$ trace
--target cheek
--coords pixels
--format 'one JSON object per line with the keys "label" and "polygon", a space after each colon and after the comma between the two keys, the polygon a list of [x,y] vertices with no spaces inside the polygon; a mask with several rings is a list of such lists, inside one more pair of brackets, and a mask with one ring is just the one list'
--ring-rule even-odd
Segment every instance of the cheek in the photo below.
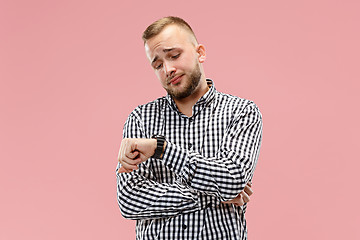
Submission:
{"label": "cheek", "polygon": [[166,81],[165,78],[166,80],[165,76],[162,71],[158,71],[160,72],[156,72],[155,74],[158,79],[163,86]]}
{"label": "cheek", "polygon": [[195,64],[197,63],[197,59],[194,57],[189,56],[189,57],[183,59],[184,61],[182,62],[182,66],[183,68],[192,69],[194,65]]}

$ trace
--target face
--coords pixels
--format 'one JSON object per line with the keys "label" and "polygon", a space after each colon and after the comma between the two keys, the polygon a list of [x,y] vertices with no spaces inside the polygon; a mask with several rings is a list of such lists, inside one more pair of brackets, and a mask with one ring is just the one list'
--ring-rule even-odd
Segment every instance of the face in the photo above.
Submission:
{"label": "face", "polygon": [[200,63],[204,62],[205,56],[204,47],[197,44],[195,38],[186,30],[175,25],[169,25],[160,33],[146,42],[145,47],[146,54],[156,75],[167,93],[177,99],[182,99],[187,97],[196,92],[200,81],[203,75]]}

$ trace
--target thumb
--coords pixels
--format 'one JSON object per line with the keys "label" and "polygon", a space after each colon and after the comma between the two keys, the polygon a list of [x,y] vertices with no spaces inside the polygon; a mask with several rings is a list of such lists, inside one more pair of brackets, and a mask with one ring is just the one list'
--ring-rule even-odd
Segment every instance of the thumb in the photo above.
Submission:
{"label": "thumb", "polygon": [[123,173],[127,171],[125,169],[122,165],[122,167],[118,169],[118,173]]}
{"label": "thumb", "polygon": [[137,141],[134,141],[131,146],[131,150],[133,153],[136,149],[137,151]]}
{"label": "thumb", "polygon": [[148,156],[140,152],[139,156],[142,161],[143,162],[150,158],[150,156]]}

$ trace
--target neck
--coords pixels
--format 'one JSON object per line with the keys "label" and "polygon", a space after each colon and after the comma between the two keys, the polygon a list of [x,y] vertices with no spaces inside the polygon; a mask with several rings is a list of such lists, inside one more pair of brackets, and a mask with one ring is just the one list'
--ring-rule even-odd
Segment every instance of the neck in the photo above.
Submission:
{"label": "neck", "polygon": [[195,90],[191,95],[185,98],[179,99],[175,99],[174,97],[174,100],[180,112],[189,117],[190,117],[193,115],[192,110],[192,108],[199,99],[207,92],[209,88],[206,81],[205,76],[200,82],[196,89]]}

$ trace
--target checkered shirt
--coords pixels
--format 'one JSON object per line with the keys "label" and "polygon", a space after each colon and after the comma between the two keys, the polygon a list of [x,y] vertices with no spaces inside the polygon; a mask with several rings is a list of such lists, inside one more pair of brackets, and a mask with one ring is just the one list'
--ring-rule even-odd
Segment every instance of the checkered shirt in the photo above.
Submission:
{"label": "checkered shirt", "polygon": [[[166,136],[167,145],[162,159],[150,158],[139,165],[139,169],[129,173],[117,174],[117,198],[121,213],[125,218],[136,220],[136,240],[158,239],[169,240],[185,239],[224,240],[247,239],[247,229],[245,217],[246,204],[241,207],[221,202],[234,199],[244,188],[248,181],[252,179],[259,154],[262,136],[262,116],[257,106],[251,101],[219,92],[215,88],[212,80],[206,79],[210,88],[205,95],[201,97],[193,107],[193,114],[190,118],[180,112],[172,98],[168,95],[146,104],[138,106],[128,117],[123,130],[123,138],[151,138],[154,134]],[[119,163],[116,170],[122,165]]]}

